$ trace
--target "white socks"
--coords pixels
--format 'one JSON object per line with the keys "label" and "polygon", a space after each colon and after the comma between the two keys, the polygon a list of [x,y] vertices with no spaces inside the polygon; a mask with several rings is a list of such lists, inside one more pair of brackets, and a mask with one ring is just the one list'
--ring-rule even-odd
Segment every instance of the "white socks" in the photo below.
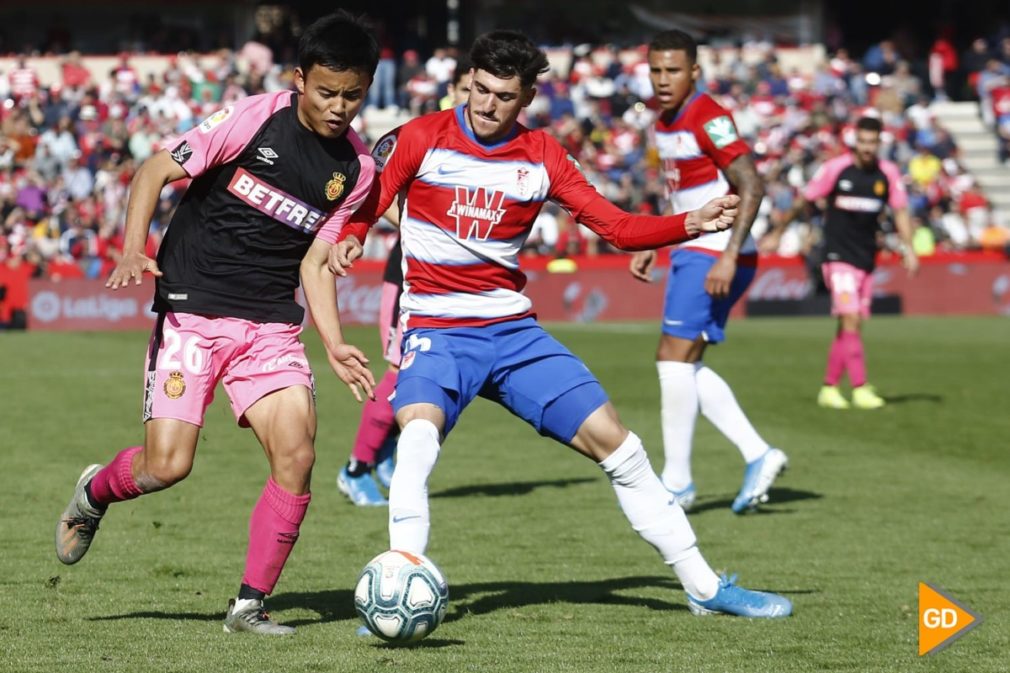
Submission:
{"label": "white socks", "polygon": [[696,382],[694,364],[671,361],[658,361],[656,364],[659,377],[661,397],[661,421],[665,460],[661,483],[669,490],[680,491],[692,483],[690,460],[694,428],[699,405],[699,394]]}
{"label": "white socks", "polygon": [[636,532],[657,550],[665,562],[672,567],[686,590],[695,597],[704,600],[713,597],[718,589],[718,578],[705,561],[696,547],[696,538],[684,512],[672,498],[651,467],[640,439],[634,433],[630,433],[624,442],[599,465],[610,479],[617,496],[620,507]]}
{"label": "white socks", "polygon": [[709,421],[739,449],[745,461],[749,463],[761,457],[769,448],[768,443],[763,440],[749,421],[741,408],[728,384],[715,372],[699,361],[694,365],[696,369],[695,375],[697,395],[701,411]]}
{"label": "white socks", "polygon": [[409,422],[401,431],[397,445],[397,460],[389,491],[389,523],[390,549],[424,554],[428,541],[430,526],[427,481],[437,461],[440,448],[439,432],[435,425],[428,420],[416,419]]}

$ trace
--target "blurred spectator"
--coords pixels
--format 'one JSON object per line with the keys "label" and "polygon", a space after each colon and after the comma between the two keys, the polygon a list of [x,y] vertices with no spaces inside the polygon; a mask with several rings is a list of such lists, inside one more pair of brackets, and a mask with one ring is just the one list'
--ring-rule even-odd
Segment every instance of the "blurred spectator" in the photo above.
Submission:
{"label": "blurred spectator", "polygon": [[16,66],[9,71],[8,78],[10,90],[10,94],[16,102],[31,96],[38,91],[40,84],[37,74],[34,68],[29,65],[24,55],[18,57]]}
{"label": "blurred spectator", "polygon": [[425,71],[428,77],[435,83],[436,89],[436,96],[440,98],[445,95],[448,84],[452,76],[456,66],[456,60],[450,56],[445,48],[435,48],[433,55],[425,62]]}
{"label": "blurred spectator", "polygon": [[989,46],[985,38],[980,37],[974,40],[969,48],[961,58],[962,69],[965,74],[965,93],[967,98],[972,99],[977,97],[978,76],[985,68],[990,56]]}
{"label": "blurred spectator", "polygon": [[950,90],[954,85],[954,76],[959,67],[958,55],[952,41],[953,30],[946,26],[934,42],[930,50],[928,61],[929,83],[933,90],[935,100],[948,100],[951,96]]}

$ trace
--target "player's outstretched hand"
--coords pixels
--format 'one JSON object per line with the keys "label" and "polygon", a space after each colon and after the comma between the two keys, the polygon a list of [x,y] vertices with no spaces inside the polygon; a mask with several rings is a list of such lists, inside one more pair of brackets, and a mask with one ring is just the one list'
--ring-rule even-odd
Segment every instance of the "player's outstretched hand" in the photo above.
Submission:
{"label": "player's outstretched hand", "polygon": [[110,275],[105,286],[114,290],[127,285],[133,278],[136,285],[141,285],[143,272],[149,272],[156,277],[161,277],[163,274],[158,267],[157,262],[143,254],[143,253],[125,253]]}
{"label": "player's outstretched hand", "polygon": [[344,277],[347,276],[347,270],[353,266],[353,262],[358,259],[363,255],[363,245],[355,236],[351,235],[344,240],[331,247],[328,260],[328,267],[333,274]]}
{"label": "player's outstretched hand", "polygon": [[738,214],[738,205],[740,201],[740,197],[736,195],[727,195],[713,199],[697,210],[688,213],[685,222],[687,232],[692,235],[723,230],[730,228]]}
{"label": "player's outstretched hand", "polygon": [[637,279],[644,282],[653,282],[652,271],[656,258],[657,254],[655,250],[646,250],[632,254],[629,266],[629,270],[632,276]]}
{"label": "player's outstretched hand", "polygon": [[368,358],[356,347],[349,344],[342,344],[327,352],[327,356],[332,368],[337,375],[350,389],[358,403],[363,401],[361,391],[370,399],[375,400],[374,391],[375,381],[371,371],[367,368]]}

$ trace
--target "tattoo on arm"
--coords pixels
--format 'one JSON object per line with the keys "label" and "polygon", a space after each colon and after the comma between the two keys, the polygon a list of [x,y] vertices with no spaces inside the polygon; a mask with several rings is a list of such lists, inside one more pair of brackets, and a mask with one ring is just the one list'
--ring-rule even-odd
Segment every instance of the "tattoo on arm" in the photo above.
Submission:
{"label": "tattoo on arm", "polygon": [[739,215],[733,224],[729,248],[739,251],[750,231],[764,195],[764,183],[756,168],[752,155],[746,154],[735,158],[725,171],[727,178],[741,198],[739,206]]}

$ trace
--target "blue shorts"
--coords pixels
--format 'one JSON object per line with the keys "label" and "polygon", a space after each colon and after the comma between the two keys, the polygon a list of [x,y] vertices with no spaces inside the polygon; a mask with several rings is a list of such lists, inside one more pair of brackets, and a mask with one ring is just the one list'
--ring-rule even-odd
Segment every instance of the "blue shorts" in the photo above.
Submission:
{"label": "blue shorts", "polygon": [[738,266],[730,288],[729,297],[715,301],[705,290],[705,281],[707,274],[718,258],[713,255],[688,249],[677,249],[672,253],[670,271],[664,298],[663,334],[694,341],[701,335],[707,343],[717,344],[725,339],[724,329],[731,309],[749,287],[755,276],[756,268],[751,266]]}
{"label": "blue shorts", "polygon": [[532,317],[480,327],[411,329],[403,338],[403,354],[392,404],[396,412],[408,404],[429,403],[440,407],[446,415],[445,436],[454,427],[463,409],[478,395],[497,402],[530,424],[541,434],[568,444],[586,418],[608,400],[599,383],[583,362],[549,334]]}

